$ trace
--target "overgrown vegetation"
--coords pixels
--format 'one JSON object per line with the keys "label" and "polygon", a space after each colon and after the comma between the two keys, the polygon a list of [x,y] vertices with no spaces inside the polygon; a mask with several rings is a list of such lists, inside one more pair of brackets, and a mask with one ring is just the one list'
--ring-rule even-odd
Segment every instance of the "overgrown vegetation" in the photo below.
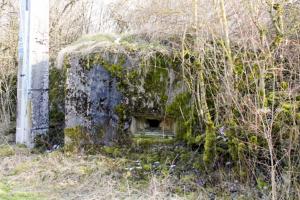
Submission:
{"label": "overgrown vegetation", "polygon": [[18,30],[17,15],[13,12],[17,9],[13,1],[2,1],[0,4],[0,25],[1,29],[0,36],[0,144],[9,142],[14,141],[13,136],[15,131],[16,105],[16,87],[17,83],[16,74],[17,52],[17,40],[18,36],[17,31]]}
{"label": "overgrown vegetation", "polygon": [[[120,39],[106,35],[87,37],[80,41],[90,40],[97,42],[105,40],[116,41],[127,47],[131,51],[147,51],[147,45],[158,46],[167,46],[172,52],[172,57],[158,56],[155,62],[145,63],[148,69],[129,73],[125,77],[139,85],[138,76],[144,75],[149,90],[155,89],[160,96],[165,97],[164,81],[160,81],[165,75],[164,66],[173,64],[182,80],[178,84],[186,89],[174,97],[174,101],[166,106],[166,98],[161,98],[158,107],[163,105],[167,115],[174,117],[177,122],[177,134],[175,140],[167,141],[145,138],[133,138],[131,147],[126,148],[116,147],[99,147],[101,153],[114,158],[116,163],[110,167],[118,171],[118,161],[132,166],[123,168],[134,168],[116,175],[114,170],[107,170],[110,174],[127,177],[127,179],[113,179],[125,184],[117,185],[124,189],[127,182],[136,183],[141,187],[149,187],[151,191],[157,191],[160,186],[169,194],[177,194],[194,199],[195,191],[205,190],[204,198],[208,198],[210,194],[206,189],[219,182],[225,184],[221,179],[233,183],[237,181],[239,185],[248,184],[259,194],[252,198],[279,199],[299,199],[300,187],[299,179],[300,161],[299,155],[300,99],[299,73],[300,55],[299,23],[300,9],[299,1],[269,0],[233,0],[229,1],[179,0],[164,1],[158,0],[135,0],[127,1],[117,0],[110,6],[111,10],[105,10],[110,18],[106,24],[102,21],[98,24],[114,27],[113,31],[122,34],[126,32],[134,33]],[[1,28],[0,41],[1,59],[0,82],[0,141],[8,142],[6,136],[14,122],[16,87],[17,27],[14,3],[5,0],[0,2],[0,22]],[[60,6],[52,7],[51,58],[56,57],[56,53],[64,46],[75,41],[84,33],[90,33],[88,24],[92,24],[91,18],[85,14],[88,9],[82,6],[85,1],[60,1]],[[51,73],[50,97],[51,101],[51,137],[61,138],[63,131],[63,86],[55,80],[63,79],[63,73],[54,69]],[[0,197],[6,199],[11,192],[10,184],[0,182]],[[115,77],[123,78],[123,72],[119,65],[106,67]],[[11,158],[15,151],[6,147],[0,150],[0,159]],[[82,171],[90,173],[85,183],[95,175],[98,168],[91,170],[86,165]],[[64,158],[71,162],[67,165],[71,168],[77,163],[71,158]],[[53,158],[58,162],[64,159],[61,153]],[[119,114],[124,115],[126,108],[118,107]],[[143,44],[141,48],[132,45],[135,41]],[[51,177],[57,177],[50,172],[42,172]],[[39,154],[39,159],[52,162],[46,158]],[[175,171],[170,170],[172,165],[176,165]],[[61,144],[62,140],[50,141]],[[128,194],[136,189],[127,189]],[[134,164],[130,160],[141,160]],[[125,82],[119,89],[124,90]],[[1,16],[8,16],[5,21]],[[140,183],[147,181],[147,186]],[[146,196],[152,196],[149,191]],[[127,159],[124,163],[122,157]],[[159,161],[159,166],[154,165]],[[98,151],[90,151],[94,154]]]}
{"label": "overgrown vegetation", "polygon": [[[133,151],[127,148],[107,147],[103,147],[101,151],[102,155],[98,153],[90,155],[79,155],[75,154],[67,156],[62,151],[54,151],[50,153],[34,153],[23,147],[8,147],[14,150],[14,153],[5,157],[0,157],[0,198],[5,199],[27,200],[28,199],[61,199],[78,198],[86,200],[95,198],[100,199],[182,199],[236,198],[257,199],[261,197],[265,197],[267,193],[263,188],[259,191],[255,189],[251,189],[247,185],[240,182],[235,182],[225,181],[225,171],[218,171],[212,174],[204,174],[198,164],[199,156],[188,149],[178,146],[173,151],[172,146],[164,145],[159,145],[145,150],[143,146],[139,147]],[[0,147],[1,151],[7,147]],[[267,184],[261,181],[261,185]],[[139,152],[135,152],[140,148]]]}

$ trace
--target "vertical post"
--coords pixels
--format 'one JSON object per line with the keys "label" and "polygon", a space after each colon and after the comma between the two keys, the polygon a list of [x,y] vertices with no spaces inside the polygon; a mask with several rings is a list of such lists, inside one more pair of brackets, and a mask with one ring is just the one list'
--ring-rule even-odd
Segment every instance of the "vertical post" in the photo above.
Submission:
{"label": "vertical post", "polygon": [[16,142],[32,148],[34,145],[34,140],[37,135],[43,135],[48,132],[49,122],[48,94],[49,76],[49,0],[19,0],[20,6],[20,21],[19,44],[19,59],[18,82],[17,118]]}

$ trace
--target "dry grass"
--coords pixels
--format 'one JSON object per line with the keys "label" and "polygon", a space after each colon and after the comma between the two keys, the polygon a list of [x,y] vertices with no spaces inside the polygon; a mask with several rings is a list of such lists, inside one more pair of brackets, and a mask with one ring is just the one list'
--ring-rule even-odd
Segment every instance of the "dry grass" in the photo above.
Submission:
{"label": "dry grass", "polygon": [[[188,187],[188,182],[194,177],[188,176],[179,181],[170,175],[163,176],[149,175],[149,180],[140,181],[131,179],[128,171],[124,170],[126,167],[126,160],[122,159],[114,159],[99,155],[78,155],[68,156],[59,151],[41,154],[32,152],[26,148],[7,146],[0,146],[0,199],[29,200],[38,200],[42,199],[53,200],[64,199],[68,200],[75,199],[87,200],[112,199],[209,199],[215,197],[219,199],[241,198],[250,199],[257,199],[255,195],[257,191],[252,190],[244,185],[239,185],[235,186],[236,183],[224,182],[216,184],[215,187],[204,188],[200,185],[196,191],[191,192],[186,189],[186,192],[176,193],[176,188],[183,188]],[[239,192],[230,193],[233,187],[237,187]]]}
{"label": "dry grass", "polygon": [[[12,189],[6,196],[22,194],[29,194],[37,199],[84,199],[88,200],[95,199],[163,199],[166,195],[158,188],[160,183],[156,180],[153,187],[150,186],[152,194],[146,191],[139,191],[126,184],[123,174],[118,171],[122,166],[122,161],[113,160],[100,155],[92,156],[73,156],[69,157],[65,156],[60,152],[56,152],[45,154],[32,154],[29,150],[21,148],[13,148],[14,152],[12,155],[12,147],[5,146],[10,150],[3,151],[4,146],[0,152],[0,181],[2,185],[5,185]],[[4,195],[0,193],[0,199]],[[27,198],[18,198],[22,200]],[[175,197],[173,199],[180,199]]]}

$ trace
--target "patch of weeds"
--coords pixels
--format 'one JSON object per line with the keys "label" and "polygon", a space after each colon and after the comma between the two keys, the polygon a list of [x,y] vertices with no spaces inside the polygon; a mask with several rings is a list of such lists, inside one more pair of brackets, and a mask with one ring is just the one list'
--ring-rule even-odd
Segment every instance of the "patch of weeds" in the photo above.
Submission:
{"label": "patch of weeds", "polygon": [[0,182],[0,198],[2,194],[3,195],[9,192],[9,190],[8,186]]}
{"label": "patch of weeds", "polygon": [[115,157],[120,157],[122,156],[124,152],[121,151],[122,149],[118,147],[114,146],[108,147],[110,146],[106,146],[102,148],[101,147],[102,152],[106,155],[113,156],[111,157],[117,158]]}
{"label": "patch of weeds", "polygon": [[11,146],[7,145],[2,145],[4,146],[0,146],[0,157],[7,157],[15,155],[15,151]]}
{"label": "patch of weeds", "polygon": [[25,148],[26,149],[27,148],[25,144],[16,144],[17,149],[18,148],[20,148],[24,149]]}
{"label": "patch of weeds", "polygon": [[11,174],[12,175],[17,175],[22,173],[26,171],[30,168],[30,163],[28,162],[23,162],[25,163],[21,163],[15,167]]}
{"label": "patch of weeds", "polygon": [[87,166],[81,166],[80,169],[79,168],[81,174],[83,175],[87,175],[88,176],[92,174],[95,170],[94,168]]}
{"label": "patch of weeds", "polygon": [[45,198],[43,198],[37,194],[33,193],[23,192],[13,192],[11,188],[7,185],[1,182],[0,183],[0,199],[3,200],[41,200]]}

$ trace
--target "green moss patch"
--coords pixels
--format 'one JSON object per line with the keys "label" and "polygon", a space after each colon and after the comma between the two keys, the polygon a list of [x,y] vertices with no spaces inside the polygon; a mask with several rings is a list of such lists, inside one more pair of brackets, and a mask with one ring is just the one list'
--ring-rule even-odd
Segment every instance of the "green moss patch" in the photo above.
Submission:
{"label": "green moss patch", "polygon": [[73,128],[68,128],[64,129],[65,140],[65,144],[64,148],[65,152],[68,152],[73,153],[78,152],[83,148],[85,144],[89,144],[90,138],[86,131],[82,127],[78,126]]}
{"label": "green moss patch", "polygon": [[65,108],[65,86],[66,72],[66,68],[60,70],[53,67],[50,71],[49,80],[50,78],[49,95],[50,108],[49,117],[49,132],[48,136],[49,136],[44,142],[44,146],[47,146],[49,149],[49,145],[57,144],[62,145],[63,145],[64,141],[64,132]]}
{"label": "green moss patch", "polygon": [[173,138],[166,138],[154,136],[153,137],[149,136],[136,136],[132,138],[133,144],[133,146],[141,148],[150,148],[154,146],[155,145],[162,145],[160,146],[167,145],[171,145],[175,143],[175,139]]}

